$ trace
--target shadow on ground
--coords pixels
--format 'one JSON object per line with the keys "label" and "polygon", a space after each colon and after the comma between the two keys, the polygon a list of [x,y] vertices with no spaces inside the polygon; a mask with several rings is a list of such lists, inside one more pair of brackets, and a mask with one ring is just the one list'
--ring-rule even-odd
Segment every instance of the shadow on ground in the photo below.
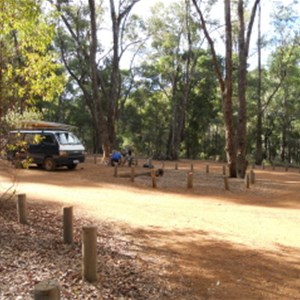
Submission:
{"label": "shadow on ground", "polygon": [[164,231],[157,228],[146,230],[139,229],[134,231],[127,230],[128,237],[132,240],[137,252],[153,263],[164,266],[165,272],[164,276],[167,276],[177,299],[282,299],[299,299],[300,281],[300,249],[282,247],[280,252],[265,252],[253,250],[239,245],[233,244],[219,240],[211,239],[209,233],[200,231]]}

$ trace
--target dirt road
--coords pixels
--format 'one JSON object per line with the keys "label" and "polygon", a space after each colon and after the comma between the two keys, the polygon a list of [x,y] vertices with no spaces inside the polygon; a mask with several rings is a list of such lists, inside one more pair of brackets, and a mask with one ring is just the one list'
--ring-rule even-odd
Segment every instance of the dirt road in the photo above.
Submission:
{"label": "dirt road", "polygon": [[[136,177],[133,183],[129,178],[130,170],[125,167],[119,169],[117,178],[113,176],[114,172],[113,168],[94,163],[93,158],[74,171],[60,170],[56,172],[46,172],[38,169],[18,170],[17,192],[27,194],[28,200],[46,203],[55,202],[58,209],[67,205],[73,205],[75,213],[100,220],[114,223],[116,229],[122,237],[132,242],[132,249],[127,250],[139,255],[163,272],[157,275],[167,277],[177,299],[300,299],[300,175],[298,170],[270,169],[255,169],[256,183],[247,189],[243,180],[230,179],[230,191],[225,191],[221,170],[223,165],[214,163],[181,161],[176,171],[173,163],[165,163],[165,176],[157,178],[157,189],[152,188],[150,177],[146,175]],[[191,167],[193,162],[194,176],[193,189],[187,189],[187,174]],[[2,171],[1,177],[3,188],[7,183],[7,175]],[[136,173],[141,173],[145,170],[137,168]],[[153,163],[157,166],[162,166],[159,162]],[[208,163],[210,170],[206,172]]]}

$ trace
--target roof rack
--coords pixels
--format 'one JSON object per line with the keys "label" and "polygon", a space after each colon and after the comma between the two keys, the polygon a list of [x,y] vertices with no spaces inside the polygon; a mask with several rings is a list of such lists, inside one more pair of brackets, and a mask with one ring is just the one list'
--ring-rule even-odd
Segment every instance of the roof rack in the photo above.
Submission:
{"label": "roof rack", "polygon": [[53,129],[60,130],[70,130],[73,126],[61,123],[44,121],[27,120],[25,121],[21,121],[20,124],[20,128],[18,129],[30,129],[49,130]]}

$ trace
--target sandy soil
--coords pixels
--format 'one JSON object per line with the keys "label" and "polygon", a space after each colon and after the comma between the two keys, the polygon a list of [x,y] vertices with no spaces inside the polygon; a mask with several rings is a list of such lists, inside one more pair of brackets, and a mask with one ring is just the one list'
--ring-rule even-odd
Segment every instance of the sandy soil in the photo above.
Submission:
{"label": "sandy soil", "polygon": [[[254,168],[256,182],[247,188],[243,180],[229,179],[229,191],[225,191],[221,164],[209,162],[180,161],[176,170],[174,162],[154,162],[155,167],[164,167],[164,176],[157,178],[157,188],[153,188],[150,175],[140,175],[148,170],[140,167],[136,167],[134,182],[130,177],[130,169],[126,167],[118,168],[118,177],[114,177],[114,168],[95,163],[92,157],[74,171],[62,169],[55,172],[47,172],[37,169],[17,170],[17,193],[26,193],[30,202],[55,203],[58,210],[67,205],[73,205],[75,214],[86,216],[89,220],[97,219],[114,224],[116,232],[125,240],[130,241],[127,251],[133,257],[137,255],[150,262],[157,271],[157,276],[167,278],[174,296],[160,295],[162,299],[300,299],[300,175],[298,169],[269,168],[263,169]],[[193,163],[193,188],[187,188],[187,175],[191,168]],[[2,189],[8,182],[9,174],[2,171],[0,175]],[[205,172],[209,163],[209,173]]]}

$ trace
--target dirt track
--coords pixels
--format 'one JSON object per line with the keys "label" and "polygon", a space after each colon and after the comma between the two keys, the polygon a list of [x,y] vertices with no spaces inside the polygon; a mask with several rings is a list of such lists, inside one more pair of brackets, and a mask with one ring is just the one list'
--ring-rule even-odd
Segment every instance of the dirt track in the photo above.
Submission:
{"label": "dirt track", "polygon": [[[76,213],[89,217],[115,223],[115,228],[123,238],[131,241],[131,248],[126,250],[142,257],[160,270],[157,275],[167,277],[176,294],[176,299],[300,299],[300,175],[298,170],[271,169],[263,170],[255,169],[256,183],[247,190],[243,180],[230,180],[230,191],[224,190],[220,164],[210,163],[210,173],[206,174],[205,169],[208,162],[193,162],[194,170],[194,186],[192,190],[186,187],[187,173],[190,169],[192,162],[185,161],[179,162],[179,169],[175,170],[174,163],[165,163],[165,175],[157,180],[157,189],[152,189],[150,176],[138,176],[133,183],[130,178],[113,176],[113,168],[94,163],[92,158],[85,163],[75,171],[60,170],[51,173],[36,169],[18,170],[18,179],[17,192],[26,193],[29,201],[55,202],[59,210],[64,205],[73,205]],[[119,174],[130,173],[128,167],[119,168]],[[154,162],[155,166],[160,167],[160,163]],[[135,173],[144,171],[138,168]]]}

